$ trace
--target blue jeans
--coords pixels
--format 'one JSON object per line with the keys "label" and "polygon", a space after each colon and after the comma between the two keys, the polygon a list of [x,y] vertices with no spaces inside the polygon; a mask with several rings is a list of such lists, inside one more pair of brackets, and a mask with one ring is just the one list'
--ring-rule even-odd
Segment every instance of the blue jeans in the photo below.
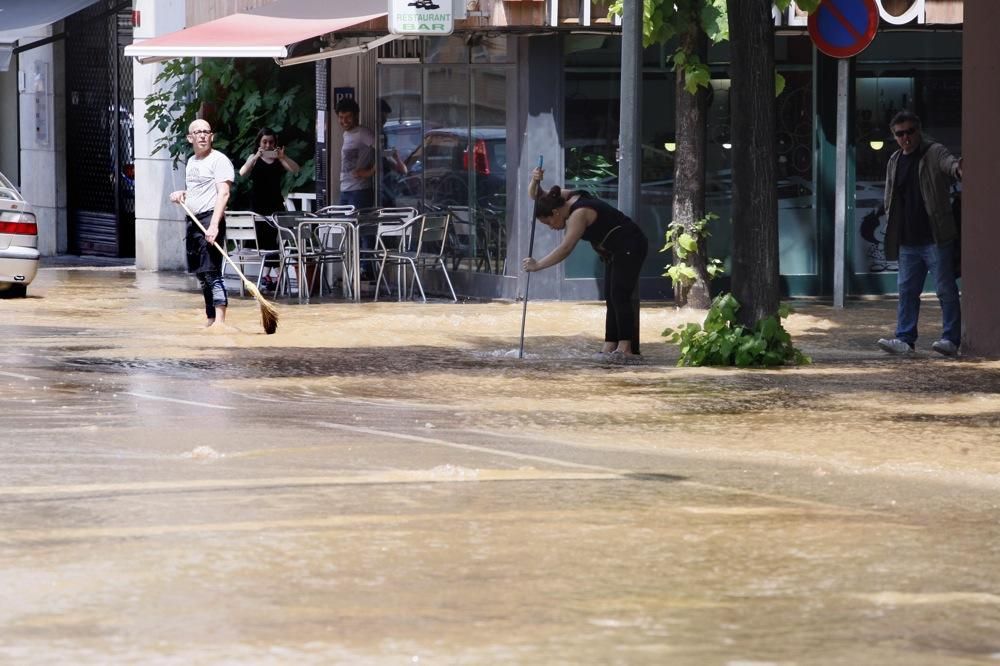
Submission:
{"label": "blue jeans", "polygon": [[373,189],[363,189],[357,190],[342,191],[340,197],[339,203],[342,205],[354,205],[357,210],[360,210],[374,207],[374,193]]}
{"label": "blue jeans", "polygon": [[[374,191],[370,189],[342,191],[338,202],[342,205],[353,205],[358,211],[374,207]],[[377,274],[376,262],[367,260],[362,263],[362,280],[374,280]],[[359,249],[364,250],[374,250],[374,235],[365,234],[359,237]]]}
{"label": "blue jeans", "polygon": [[942,309],[943,338],[958,346],[961,340],[961,321],[960,298],[954,270],[954,248],[952,243],[940,246],[934,244],[923,246],[900,246],[898,266],[898,300],[896,337],[912,345],[916,342],[921,295],[928,271],[935,277],[936,293]]}

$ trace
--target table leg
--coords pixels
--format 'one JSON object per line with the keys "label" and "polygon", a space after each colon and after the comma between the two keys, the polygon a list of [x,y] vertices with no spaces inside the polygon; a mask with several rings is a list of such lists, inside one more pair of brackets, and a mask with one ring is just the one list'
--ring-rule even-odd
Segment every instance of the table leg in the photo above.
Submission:
{"label": "table leg", "polygon": [[361,297],[360,292],[360,227],[355,227],[352,241],[353,257],[352,261],[353,265],[353,273],[352,277],[353,287],[353,294],[355,302],[360,302]]}
{"label": "table leg", "polygon": [[[305,278],[302,237],[302,225],[297,225],[298,268],[297,282],[298,288],[298,300],[300,304],[304,302],[307,303],[309,298],[308,289]],[[305,301],[303,301],[303,293],[305,293]]]}

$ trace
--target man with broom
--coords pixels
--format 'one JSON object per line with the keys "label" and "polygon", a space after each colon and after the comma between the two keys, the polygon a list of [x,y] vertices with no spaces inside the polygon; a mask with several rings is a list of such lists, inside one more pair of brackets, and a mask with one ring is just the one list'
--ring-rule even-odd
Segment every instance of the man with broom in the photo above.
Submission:
{"label": "man with broom", "polygon": [[228,300],[222,273],[224,257],[214,245],[225,246],[225,212],[235,174],[232,162],[222,153],[213,149],[213,133],[207,121],[199,119],[189,125],[187,140],[195,151],[186,166],[186,189],[170,193],[170,202],[187,206],[202,224],[188,220],[186,239],[186,252],[189,271],[194,272],[200,283],[205,302],[208,328],[220,331],[225,325],[225,317]]}

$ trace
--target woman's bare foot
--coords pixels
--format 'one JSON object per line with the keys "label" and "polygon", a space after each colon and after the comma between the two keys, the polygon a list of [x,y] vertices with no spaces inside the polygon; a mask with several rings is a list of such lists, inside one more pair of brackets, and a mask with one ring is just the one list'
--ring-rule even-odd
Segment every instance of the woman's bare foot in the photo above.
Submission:
{"label": "woman's bare foot", "polygon": [[621,349],[617,349],[607,355],[609,363],[617,365],[638,365],[643,363],[642,355],[621,352]]}

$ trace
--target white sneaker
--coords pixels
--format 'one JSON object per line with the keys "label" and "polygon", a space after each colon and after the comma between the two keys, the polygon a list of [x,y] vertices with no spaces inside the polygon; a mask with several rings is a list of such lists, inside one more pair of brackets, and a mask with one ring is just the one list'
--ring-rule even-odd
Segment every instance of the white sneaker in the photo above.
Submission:
{"label": "white sneaker", "polygon": [[896,355],[907,355],[912,354],[914,350],[912,346],[906,342],[897,338],[888,339],[882,338],[877,341],[877,345],[885,352]]}
{"label": "white sneaker", "polygon": [[932,348],[934,351],[946,356],[952,357],[958,355],[958,346],[949,340],[945,339],[940,339],[932,344]]}

